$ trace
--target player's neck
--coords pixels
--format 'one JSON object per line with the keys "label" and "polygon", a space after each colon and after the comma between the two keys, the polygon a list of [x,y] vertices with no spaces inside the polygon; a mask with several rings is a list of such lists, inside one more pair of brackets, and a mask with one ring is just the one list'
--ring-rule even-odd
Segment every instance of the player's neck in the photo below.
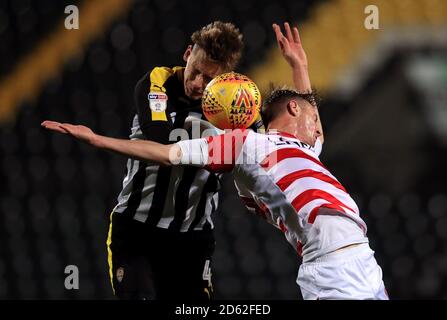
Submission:
{"label": "player's neck", "polygon": [[275,131],[287,133],[294,136],[294,137],[298,138],[298,129],[295,123],[290,123],[290,121],[286,122],[287,121],[273,121],[269,124],[267,132],[268,131]]}

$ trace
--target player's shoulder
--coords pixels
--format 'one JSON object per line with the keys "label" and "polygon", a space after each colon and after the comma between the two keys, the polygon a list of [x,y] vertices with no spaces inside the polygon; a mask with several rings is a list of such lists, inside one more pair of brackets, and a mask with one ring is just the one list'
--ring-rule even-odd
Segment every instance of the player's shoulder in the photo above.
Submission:
{"label": "player's shoulder", "polygon": [[246,135],[251,138],[258,140],[267,140],[267,135],[265,134],[265,130],[261,129],[259,130],[255,130],[251,128],[245,129],[246,131]]}
{"label": "player's shoulder", "polygon": [[176,66],[172,67],[164,66],[158,66],[153,68],[148,72],[146,76],[148,81],[150,82],[151,92],[166,92],[166,84],[169,79],[173,78],[180,79],[183,75],[184,67]]}
{"label": "player's shoulder", "polygon": [[237,141],[240,141],[244,143],[244,145],[256,143],[256,142],[262,140],[260,139],[265,139],[264,135],[257,132],[250,128],[245,128],[243,129],[235,129],[231,131],[230,136],[237,138]]}

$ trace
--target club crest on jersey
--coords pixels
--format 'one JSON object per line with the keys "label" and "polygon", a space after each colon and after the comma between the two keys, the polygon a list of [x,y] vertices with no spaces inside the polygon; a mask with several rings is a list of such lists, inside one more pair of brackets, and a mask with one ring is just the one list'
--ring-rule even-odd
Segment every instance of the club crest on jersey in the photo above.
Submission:
{"label": "club crest on jersey", "polygon": [[116,278],[118,282],[122,282],[124,275],[124,269],[123,267],[119,267],[116,271]]}
{"label": "club crest on jersey", "polygon": [[167,102],[168,98],[166,94],[165,93],[157,92],[152,92],[148,94],[149,105],[152,112],[163,112],[166,110],[167,106]]}

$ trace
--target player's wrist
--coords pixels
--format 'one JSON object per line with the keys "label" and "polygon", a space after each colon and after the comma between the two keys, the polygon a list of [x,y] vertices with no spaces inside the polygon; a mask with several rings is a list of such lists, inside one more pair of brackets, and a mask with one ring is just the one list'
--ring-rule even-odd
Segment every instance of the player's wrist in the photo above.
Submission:
{"label": "player's wrist", "polygon": [[89,138],[87,141],[87,142],[93,146],[97,147],[98,148],[105,148],[106,144],[105,146],[104,138],[106,138],[97,134],[93,133]]}
{"label": "player's wrist", "polygon": [[289,65],[291,66],[293,70],[304,71],[306,71],[307,73],[308,68],[308,64],[306,60],[306,62],[298,60],[299,59],[290,59],[289,61]]}

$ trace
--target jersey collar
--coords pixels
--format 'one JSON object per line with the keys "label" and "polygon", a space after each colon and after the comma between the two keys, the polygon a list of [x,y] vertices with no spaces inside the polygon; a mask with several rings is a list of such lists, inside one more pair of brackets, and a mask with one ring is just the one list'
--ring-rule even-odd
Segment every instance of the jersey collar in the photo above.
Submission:
{"label": "jersey collar", "polygon": [[284,136],[282,137],[297,139],[297,137],[292,134],[285,132],[281,131],[274,129],[276,130],[267,131],[267,134],[270,135],[275,135]]}

